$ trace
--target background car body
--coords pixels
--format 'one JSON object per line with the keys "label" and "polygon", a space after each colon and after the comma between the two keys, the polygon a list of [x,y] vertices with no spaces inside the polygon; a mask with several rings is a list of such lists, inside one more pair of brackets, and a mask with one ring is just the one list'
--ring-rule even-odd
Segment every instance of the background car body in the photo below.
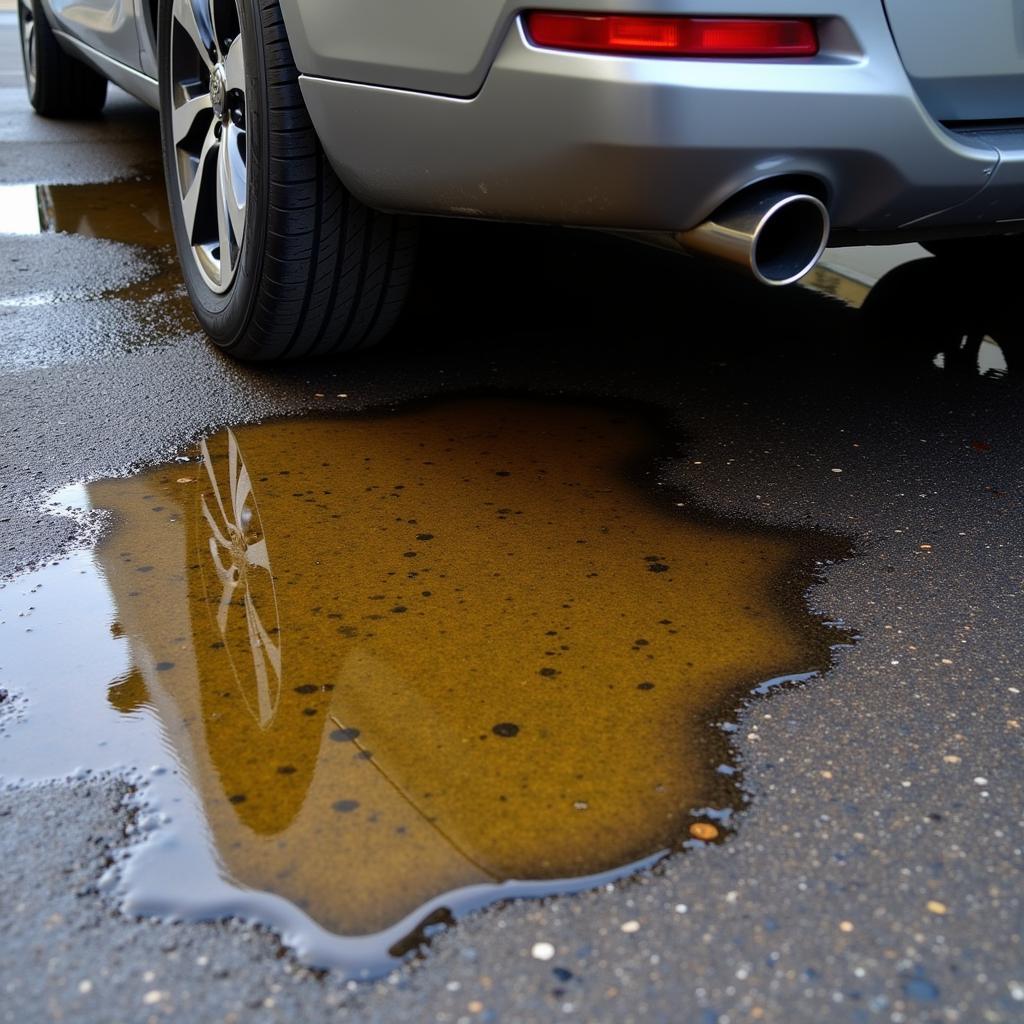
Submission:
{"label": "background car body", "polygon": [[[344,184],[365,203],[382,209],[635,230],[680,231],[698,224],[738,190],[767,179],[783,179],[820,195],[832,215],[833,244],[1006,232],[1024,224],[1024,4],[1017,0],[968,5],[952,0],[790,0],[784,8],[752,0],[558,0],[559,11],[805,17],[815,19],[822,48],[816,57],[784,59],[682,59],[598,55],[543,49],[530,42],[518,0],[281,0],[305,101],[328,156]],[[155,106],[157,99],[153,0],[47,0],[61,39],[119,84]]]}

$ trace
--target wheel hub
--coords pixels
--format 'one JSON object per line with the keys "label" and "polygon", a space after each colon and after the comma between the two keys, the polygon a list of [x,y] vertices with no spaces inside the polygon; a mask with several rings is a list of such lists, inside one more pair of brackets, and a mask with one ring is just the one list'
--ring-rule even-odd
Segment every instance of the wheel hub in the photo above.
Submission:
{"label": "wheel hub", "polygon": [[214,114],[219,119],[224,119],[227,90],[227,82],[223,63],[218,62],[212,70],[210,77],[210,98]]}

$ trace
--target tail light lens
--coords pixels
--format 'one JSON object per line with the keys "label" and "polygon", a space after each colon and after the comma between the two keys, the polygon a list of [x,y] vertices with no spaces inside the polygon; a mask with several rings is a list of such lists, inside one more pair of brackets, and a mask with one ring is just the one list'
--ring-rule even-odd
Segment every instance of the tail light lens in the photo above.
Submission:
{"label": "tail light lens", "polygon": [[818,54],[819,45],[814,21],[804,19],[769,19],[575,14],[535,11],[525,15],[526,28],[533,43],[541,47],[585,52],[648,56],[709,57],[806,57]]}

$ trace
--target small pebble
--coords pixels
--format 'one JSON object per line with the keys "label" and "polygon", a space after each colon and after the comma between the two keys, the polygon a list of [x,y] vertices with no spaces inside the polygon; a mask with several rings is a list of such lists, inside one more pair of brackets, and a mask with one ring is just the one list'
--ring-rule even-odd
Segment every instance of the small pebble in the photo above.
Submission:
{"label": "small pebble", "polygon": [[623,923],[620,927],[621,931],[627,934],[632,934],[640,930],[640,923],[634,919]]}
{"label": "small pebble", "polygon": [[718,837],[719,831],[717,827],[710,823],[706,822],[695,822],[690,825],[689,830],[690,834],[695,838],[704,841],[709,841]]}
{"label": "small pebble", "polygon": [[531,954],[534,958],[543,961],[551,960],[555,954],[555,947],[550,943],[541,941],[534,944],[531,950]]}

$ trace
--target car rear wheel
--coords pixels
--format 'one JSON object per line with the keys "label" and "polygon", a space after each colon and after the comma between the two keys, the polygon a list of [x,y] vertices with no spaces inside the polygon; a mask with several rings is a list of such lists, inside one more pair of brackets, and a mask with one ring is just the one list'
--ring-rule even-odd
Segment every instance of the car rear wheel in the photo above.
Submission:
{"label": "car rear wheel", "polygon": [[396,321],[409,287],[415,248],[415,228],[408,220],[370,210],[347,191],[328,164],[303,102],[278,0],[160,0],[160,76],[163,153],[172,220],[186,285],[199,322],[217,345],[236,357],[249,360],[274,360],[363,349],[383,338]]}
{"label": "car rear wheel", "polygon": [[31,104],[39,115],[55,118],[91,117],[97,115],[104,106],[107,90],[107,80],[91,68],[62,50],[51,28],[39,0],[18,0],[18,24],[26,86]]}

